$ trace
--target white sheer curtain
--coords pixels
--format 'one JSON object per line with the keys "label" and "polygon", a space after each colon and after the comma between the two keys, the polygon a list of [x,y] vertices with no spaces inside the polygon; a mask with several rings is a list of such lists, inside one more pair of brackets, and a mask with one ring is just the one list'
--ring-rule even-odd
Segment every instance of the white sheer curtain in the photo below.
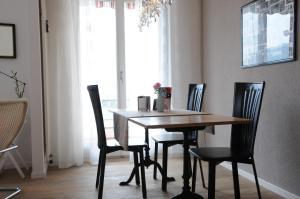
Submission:
{"label": "white sheer curtain", "polygon": [[[81,90],[83,113],[83,124],[84,130],[83,134],[84,156],[84,160],[93,164],[98,164],[99,150],[97,146],[97,134],[94,116],[89,96],[87,90],[87,86],[93,84],[97,84],[99,88],[100,98],[101,98],[102,108],[106,130],[106,134],[107,138],[113,138],[113,129],[112,114],[107,109],[117,108],[117,75],[116,36],[116,11],[112,1],[105,1],[105,2],[92,0],[80,0],[80,37],[81,77]],[[99,2],[99,4],[94,3]]]}
{"label": "white sheer curtain", "polygon": [[50,141],[48,148],[48,153],[52,155],[55,164],[62,168],[66,168],[72,166],[79,166],[83,164],[82,128],[80,87],[79,64],[79,51],[78,44],[79,22],[78,18],[79,14],[79,5],[78,0],[51,0],[47,1],[47,11],[50,27],[50,31],[48,35],[48,62],[45,71],[46,101],[46,124],[48,140]]}

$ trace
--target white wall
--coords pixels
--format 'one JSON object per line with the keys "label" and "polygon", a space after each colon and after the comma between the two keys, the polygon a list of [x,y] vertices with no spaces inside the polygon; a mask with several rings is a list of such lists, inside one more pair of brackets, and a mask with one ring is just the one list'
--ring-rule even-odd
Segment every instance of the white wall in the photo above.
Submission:
{"label": "white wall", "polygon": [[[171,83],[173,88],[172,93],[172,106],[176,109],[186,109],[188,90],[188,85],[191,83],[202,83],[201,51],[201,1],[197,0],[175,0],[171,6],[170,13],[170,40],[171,62]],[[170,148],[171,154],[169,155],[178,156],[182,155],[183,150],[181,145],[176,145]]]}
{"label": "white wall", "polygon": [[[255,147],[255,158],[258,175],[263,180],[283,189],[287,192],[300,196],[300,185],[299,181],[300,175],[300,167],[299,148],[300,136],[299,132],[300,126],[299,120],[300,112],[300,67],[300,63],[299,59],[293,62],[270,65],[245,69],[241,69],[240,65],[241,61],[240,12],[241,6],[250,2],[252,0],[203,0],[203,50],[203,63],[204,79],[207,84],[204,103],[205,107],[205,111],[229,115],[232,113],[233,93],[233,86],[235,81],[266,81],[266,85],[257,132]],[[207,136],[207,144],[214,146],[229,146],[230,134],[229,128],[220,126],[216,130],[216,135],[212,136]],[[253,168],[240,166],[244,171],[251,172]],[[297,50],[300,47],[299,42],[297,42]],[[297,38],[300,36],[299,31],[297,31]],[[298,16],[298,30],[300,25]],[[299,49],[296,56],[299,57]],[[298,12],[300,8],[298,3]]]}
{"label": "white wall", "polygon": [[[12,23],[16,25],[16,35],[17,57],[16,59],[0,59],[0,70],[8,73],[12,70],[18,73],[18,78],[27,83],[24,97],[26,97],[29,101],[29,108],[27,120],[22,133],[16,142],[20,147],[22,155],[27,162],[32,163],[32,177],[40,177],[45,175],[44,158],[43,129],[42,100],[41,67],[40,38],[39,40],[39,5],[38,0],[1,0],[0,5],[0,23]],[[14,82],[0,75],[0,99],[13,99],[17,98],[14,92]]]}
{"label": "white wall", "polygon": [[186,108],[188,91],[188,83],[202,83],[201,56],[201,1],[197,0],[177,0],[172,3],[171,9],[170,26],[171,56],[171,65],[172,71],[171,80],[173,88],[172,95],[172,103],[174,108]]}

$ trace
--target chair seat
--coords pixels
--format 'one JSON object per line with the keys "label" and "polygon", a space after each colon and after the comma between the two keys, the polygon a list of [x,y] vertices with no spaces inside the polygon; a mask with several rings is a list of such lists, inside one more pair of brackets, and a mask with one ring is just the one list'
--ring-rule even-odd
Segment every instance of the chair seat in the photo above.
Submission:
{"label": "chair seat", "polygon": [[[155,142],[159,143],[163,143],[178,144],[183,144],[183,134],[181,133],[163,133],[156,135],[152,136],[152,138]],[[196,142],[196,140],[194,139],[190,139],[191,142]]]}
{"label": "chair seat", "polygon": [[248,156],[244,154],[233,154],[230,148],[224,147],[203,147],[201,148],[192,148],[190,149],[190,153],[191,153],[198,158],[205,161],[230,161],[234,160],[238,161],[249,162],[246,160],[249,160],[249,156]]}
{"label": "chair seat", "polygon": [[[145,147],[148,145],[139,139],[129,139],[128,146],[128,150],[130,151],[134,150],[138,147]],[[123,148],[116,139],[108,139],[107,142],[107,147],[116,149],[121,150],[123,150]]]}
{"label": "chair seat", "polygon": [[166,128],[165,130],[168,132],[180,132],[195,131],[203,130],[207,127],[203,126],[199,126],[201,127],[193,127],[177,128]]}
{"label": "chair seat", "polygon": [[147,146],[147,142],[146,144],[145,141],[140,139],[130,138],[128,141],[128,145],[129,149],[131,147],[145,147]]}

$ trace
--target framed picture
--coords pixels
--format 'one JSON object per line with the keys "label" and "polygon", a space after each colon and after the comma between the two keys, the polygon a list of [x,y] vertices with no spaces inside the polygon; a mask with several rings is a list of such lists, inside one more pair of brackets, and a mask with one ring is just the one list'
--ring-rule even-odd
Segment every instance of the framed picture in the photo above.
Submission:
{"label": "framed picture", "polygon": [[246,5],[241,8],[242,25],[241,29],[242,45],[242,68],[265,65],[284,62],[294,61],[296,58],[296,10],[296,0],[255,0]]}
{"label": "framed picture", "polygon": [[16,47],[15,30],[15,24],[12,24],[0,23],[0,58],[16,58]]}

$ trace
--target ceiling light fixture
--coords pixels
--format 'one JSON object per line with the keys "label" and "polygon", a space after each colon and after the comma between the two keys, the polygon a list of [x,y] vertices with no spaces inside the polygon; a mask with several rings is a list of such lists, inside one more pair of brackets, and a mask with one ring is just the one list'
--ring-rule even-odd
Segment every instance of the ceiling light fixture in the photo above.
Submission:
{"label": "ceiling light fixture", "polygon": [[172,0],[142,0],[142,7],[140,15],[140,22],[139,27],[142,32],[143,26],[148,26],[154,21],[156,22],[159,16],[160,16],[161,10],[162,9],[168,5],[170,5],[172,4]]}

